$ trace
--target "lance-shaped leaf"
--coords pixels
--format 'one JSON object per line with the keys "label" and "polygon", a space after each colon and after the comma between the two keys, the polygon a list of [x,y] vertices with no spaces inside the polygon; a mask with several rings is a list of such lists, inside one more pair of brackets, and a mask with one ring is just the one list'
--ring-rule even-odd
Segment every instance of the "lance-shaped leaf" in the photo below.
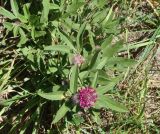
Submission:
{"label": "lance-shaped leaf", "polygon": [[93,69],[97,61],[99,60],[98,57],[100,51],[96,51],[93,55],[93,57],[91,59],[90,65],[90,69]]}
{"label": "lance-shaped leaf", "polygon": [[43,7],[43,9],[41,18],[41,22],[47,22],[48,20],[48,16],[50,8],[50,0],[44,0],[42,1]]}
{"label": "lance-shaped leaf", "polygon": [[103,50],[107,47],[106,46],[110,45],[113,39],[113,35],[111,35],[103,41],[101,45],[102,50]]}
{"label": "lance-shaped leaf", "polygon": [[75,51],[77,50],[75,48],[73,42],[69,36],[63,31],[59,29],[58,34],[59,32],[60,37],[65,43],[66,45]]}
{"label": "lance-shaped leaf", "polygon": [[106,65],[108,66],[112,66],[118,64],[116,65],[120,65],[124,67],[129,67],[135,65],[137,63],[136,60],[124,58],[122,57],[113,57],[108,60]]}
{"label": "lance-shaped leaf", "polygon": [[97,0],[98,7],[101,8],[108,2],[105,0]]}
{"label": "lance-shaped leaf", "polygon": [[11,7],[13,12],[16,17],[19,15],[19,8],[17,3],[16,0],[10,0]]}
{"label": "lance-shaped leaf", "polygon": [[105,65],[108,59],[109,58],[105,57],[101,59],[99,63],[98,65],[97,63],[96,69],[97,69],[101,70]]}
{"label": "lance-shaped leaf", "polygon": [[70,90],[73,94],[74,93],[77,91],[78,77],[78,66],[76,65],[74,65],[71,70],[72,70],[70,80]]}
{"label": "lance-shaped leaf", "polygon": [[24,14],[25,18],[29,19],[30,15],[29,6],[30,8],[30,3],[26,4],[24,4],[23,9]]}
{"label": "lance-shaped leaf", "polygon": [[0,15],[2,15],[12,20],[12,19],[16,19],[16,18],[12,13],[1,7],[0,8]]}
{"label": "lance-shaped leaf", "polygon": [[76,41],[78,49],[81,49],[83,45],[82,37],[85,30],[86,24],[86,22],[84,22],[81,26],[78,33]]}
{"label": "lance-shaped leaf", "polygon": [[117,53],[120,48],[122,48],[122,46],[123,42],[121,41],[117,42],[116,44],[112,45],[110,44],[106,45],[106,46],[103,51],[103,57],[109,57],[109,58],[113,56]]}
{"label": "lance-shaped leaf", "polygon": [[11,31],[13,28],[14,27],[12,23],[8,22],[3,22],[3,25],[6,29],[7,27],[7,30]]}
{"label": "lance-shaped leaf", "polygon": [[58,51],[68,53],[70,53],[71,50],[70,47],[69,47],[65,45],[56,45],[52,46],[46,46],[45,45],[44,50],[51,51]]}
{"label": "lance-shaped leaf", "polygon": [[68,6],[66,12],[67,10],[67,13],[71,14],[75,14],[79,8],[85,4],[85,2],[72,1],[74,2],[72,4]]}
{"label": "lance-shaped leaf", "polygon": [[95,74],[94,78],[92,82],[92,87],[96,88],[97,84],[98,74],[98,70]]}
{"label": "lance-shaped leaf", "polygon": [[39,91],[37,94],[42,97],[49,100],[61,100],[65,98],[64,93],[64,91],[58,91],[46,93],[42,92]]}
{"label": "lance-shaped leaf", "polygon": [[65,116],[65,114],[71,109],[65,105],[67,104],[65,103],[63,103],[63,104],[57,112],[55,117],[54,118],[53,122],[51,123],[56,123]]}
{"label": "lance-shaped leaf", "polygon": [[118,80],[117,81],[115,80],[111,81],[106,82],[108,81],[104,82],[107,84],[105,86],[101,86],[97,88],[96,89],[97,93],[102,95],[103,94],[110,90],[113,90],[114,86],[115,87]]}
{"label": "lance-shaped leaf", "polygon": [[100,95],[99,94],[98,99],[96,103],[95,108],[99,108],[98,109],[103,107],[104,108],[109,108],[116,111],[121,112],[128,112],[127,108],[118,102],[117,102],[110,98],[104,95]]}

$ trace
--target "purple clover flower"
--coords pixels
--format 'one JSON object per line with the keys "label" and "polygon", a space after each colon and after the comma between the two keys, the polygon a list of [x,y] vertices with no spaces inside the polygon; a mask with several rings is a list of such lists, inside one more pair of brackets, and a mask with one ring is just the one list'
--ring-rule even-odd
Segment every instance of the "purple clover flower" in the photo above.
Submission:
{"label": "purple clover flower", "polygon": [[74,55],[74,56],[72,60],[73,64],[77,64],[79,66],[84,63],[85,60],[83,56],[79,54],[78,54]]}
{"label": "purple clover flower", "polygon": [[85,109],[92,107],[95,103],[97,99],[97,94],[95,90],[96,89],[94,89],[90,87],[83,87],[85,88],[81,88],[78,93],[73,96],[72,98],[75,103],[80,105],[81,108],[87,108]]}

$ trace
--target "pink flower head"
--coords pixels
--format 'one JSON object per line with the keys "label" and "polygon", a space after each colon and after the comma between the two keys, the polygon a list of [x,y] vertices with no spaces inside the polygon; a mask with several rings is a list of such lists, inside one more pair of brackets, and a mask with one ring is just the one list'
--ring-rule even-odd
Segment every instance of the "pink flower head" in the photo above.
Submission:
{"label": "pink flower head", "polygon": [[84,63],[85,60],[83,56],[79,54],[75,54],[77,55],[74,55],[73,60],[73,64],[77,64],[79,66]]}
{"label": "pink flower head", "polygon": [[97,99],[97,94],[95,90],[96,89],[94,89],[90,87],[83,87],[85,88],[81,88],[81,90],[79,92],[79,103],[80,107],[84,108],[88,108],[92,107],[95,103]]}

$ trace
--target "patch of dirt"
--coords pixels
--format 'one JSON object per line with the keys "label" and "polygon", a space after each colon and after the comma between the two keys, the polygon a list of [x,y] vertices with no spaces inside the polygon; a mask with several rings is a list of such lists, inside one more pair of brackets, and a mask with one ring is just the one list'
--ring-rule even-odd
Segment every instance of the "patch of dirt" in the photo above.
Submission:
{"label": "patch of dirt", "polygon": [[146,122],[147,126],[152,127],[149,125],[154,124],[156,127],[157,125],[159,130],[160,128],[160,59],[159,54],[156,54],[153,66],[149,74],[149,78],[148,85],[149,90],[147,95],[146,97],[145,114]]}

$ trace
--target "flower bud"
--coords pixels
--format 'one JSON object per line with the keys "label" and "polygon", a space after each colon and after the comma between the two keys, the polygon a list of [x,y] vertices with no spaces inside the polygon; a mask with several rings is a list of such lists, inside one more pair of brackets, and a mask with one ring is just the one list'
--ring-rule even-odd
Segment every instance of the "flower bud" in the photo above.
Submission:
{"label": "flower bud", "polygon": [[78,54],[74,55],[74,56],[72,61],[74,65],[75,63],[76,65],[81,66],[81,64],[83,64],[85,60],[83,56],[79,54]]}

